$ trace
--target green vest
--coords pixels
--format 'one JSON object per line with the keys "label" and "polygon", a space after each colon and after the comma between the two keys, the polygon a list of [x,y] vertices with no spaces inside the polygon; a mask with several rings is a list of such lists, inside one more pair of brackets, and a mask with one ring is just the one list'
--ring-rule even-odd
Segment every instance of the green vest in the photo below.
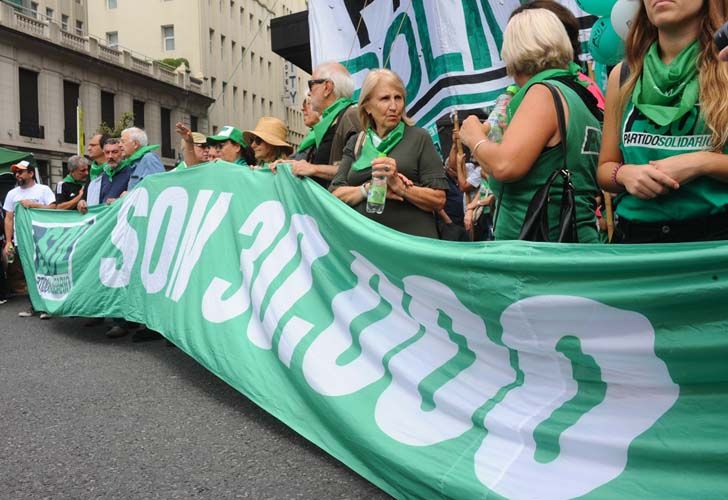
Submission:
{"label": "green vest", "polygon": [[[700,105],[696,104],[693,109],[676,122],[663,127],[654,123],[635,107],[630,99],[623,115],[620,146],[625,164],[646,165],[650,162],[681,154],[711,149],[711,135],[700,112]],[[618,202],[616,212],[619,216],[633,222],[661,222],[692,219],[723,212],[728,204],[728,185],[704,175],[682,185],[675,191],[646,201],[624,192],[617,198]]]}
{"label": "green vest", "polygon": [[[550,83],[558,88],[566,101],[568,109],[567,132],[567,165],[572,175],[575,193],[577,230],[580,243],[599,243],[595,210],[595,197],[598,191],[596,175],[601,138],[601,125],[574,91],[561,82],[549,80]],[[525,176],[517,181],[508,183],[500,182],[491,177],[489,183],[498,200],[494,231],[496,240],[511,240],[518,239],[525,217],[527,208],[536,191],[543,186],[548,178],[554,171],[563,167],[563,156],[561,144],[545,149]],[[555,181],[551,191],[551,200],[549,206],[549,223],[551,240],[556,240],[558,236],[559,214],[564,181],[560,178]]]}

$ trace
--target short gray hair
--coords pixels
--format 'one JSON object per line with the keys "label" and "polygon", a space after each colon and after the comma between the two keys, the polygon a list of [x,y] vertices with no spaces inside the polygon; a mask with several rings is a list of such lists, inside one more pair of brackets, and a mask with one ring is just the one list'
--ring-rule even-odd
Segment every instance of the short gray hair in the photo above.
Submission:
{"label": "short gray hair", "polygon": [[351,98],[355,89],[355,84],[353,78],[345,66],[337,62],[326,62],[321,64],[316,68],[319,78],[329,80],[333,83],[334,89],[334,95],[337,99],[342,98]]}
{"label": "short gray hair", "polygon": [[141,147],[148,146],[148,139],[147,135],[144,130],[137,127],[130,127],[122,131],[122,136],[128,133],[130,139],[138,143]]}
{"label": "short gray hair", "polygon": [[67,166],[69,173],[73,172],[78,169],[82,165],[89,165],[88,159],[83,156],[79,155],[73,155],[68,159]]}

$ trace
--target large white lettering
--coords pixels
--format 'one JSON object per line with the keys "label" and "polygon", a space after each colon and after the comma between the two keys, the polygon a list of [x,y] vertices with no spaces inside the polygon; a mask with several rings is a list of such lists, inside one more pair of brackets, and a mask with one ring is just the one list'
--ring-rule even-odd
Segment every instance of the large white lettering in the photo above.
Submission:
{"label": "large white lettering", "polygon": [[111,234],[111,241],[121,254],[121,266],[117,267],[117,258],[101,258],[99,271],[101,284],[111,288],[119,288],[129,285],[131,271],[139,251],[139,241],[136,231],[127,219],[130,211],[134,209],[132,217],[143,217],[147,215],[149,200],[148,192],[144,187],[133,190],[124,198],[121,209],[117,215],[117,223]]}

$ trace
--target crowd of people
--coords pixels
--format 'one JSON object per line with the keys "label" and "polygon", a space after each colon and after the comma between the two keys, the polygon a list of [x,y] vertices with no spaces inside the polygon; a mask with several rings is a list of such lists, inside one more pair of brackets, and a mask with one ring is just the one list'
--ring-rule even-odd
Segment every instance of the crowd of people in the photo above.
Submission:
{"label": "crowd of people", "polygon": [[[323,63],[314,69],[302,110],[309,133],[296,149],[287,142],[288,126],[276,117],[262,117],[252,131],[227,125],[210,137],[177,123],[185,157],[175,170],[218,161],[275,172],[285,163],[297,177],[312,179],[362,215],[398,231],[417,236],[464,240],[500,240],[533,239],[524,228],[533,218],[543,240],[599,244],[606,241],[603,200],[614,198],[614,243],[656,243],[728,239],[728,158],[725,154],[728,137],[728,65],[722,64],[712,36],[727,19],[726,4],[721,0],[642,1],[627,37],[625,60],[611,70],[605,97],[579,64],[579,22],[567,8],[551,0],[535,0],[514,10],[503,36],[502,58],[518,89],[510,100],[502,141],[489,139],[490,125],[470,115],[453,134],[453,149],[441,159],[429,134],[407,117],[405,84],[395,72],[387,69],[370,70],[364,80],[356,103],[353,99],[356,84],[345,67],[337,63]],[[14,243],[13,218],[16,202],[31,207],[85,210],[121,197],[145,177],[165,170],[143,130],[130,128],[117,139],[94,135],[88,145],[88,159],[77,155],[68,160],[68,176],[58,185],[56,194],[34,182],[32,169],[21,163],[13,167],[19,184],[5,199],[5,255]],[[386,183],[386,208],[379,212],[366,210],[373,178]],[[117,321],[108,336],[128,334],[129,325]]]}

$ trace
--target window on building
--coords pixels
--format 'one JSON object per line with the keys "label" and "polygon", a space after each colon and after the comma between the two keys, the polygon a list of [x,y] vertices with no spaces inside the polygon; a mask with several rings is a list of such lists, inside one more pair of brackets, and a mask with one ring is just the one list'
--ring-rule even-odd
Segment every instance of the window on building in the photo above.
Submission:
{"label": "window on building", "polygon": [[54,10],[51,8],[46,8],[46,18],[49,20],[53,20],[54,16]]}
{"label": "window on building", "polygon": [[76,21],[76,34],[80,36],[82,36],[84,33],[83,25],[83,21],[77,20]]}
{"label": "window on building", "polygon": [[222,60],[224,60],[224,55],[225,51],[224,51],[226,39],[226,36],[222,34],[220,36],[220,55]]}
{"label": "window on building", "polygon": [[145,102],[138,100],[133,100],[133,107],[132,111],[134,116],[133,121],[135,126],[144,129],[145,127]]}
{"label": "window on building", "polygon": [[161,26],[162,33],[163,49],[166,51],[175,51],[174,27],[173,25]]}
{"label": "window on building", "polygon": [[101,91],[101,120],[109,126],[114,128],[115,120],[115,111],[114,107],[115,101],[115,96],[112,92]]}
{"label": "window on building", "polygon": [[69,17],[68,15],[62,14],[61,25],[62,30],[64,31],[68,31],[68,27]]}
{"label": "window on building", "polygon": [[271,79],[272,79],[272,64],[269,60],[267,63],[267,68],[268,78]]}
{"label": "window on building", "polygon": [[38,13],[38,9],[39,5],[37,2],[31,2],[30,5],[30,11],[31,9],[30,15],[35,18],[37,18]]}
{"label": "window on building", "polygon": [[235,41],[231,41],[231,58],[235,58],[236,51],[237,47],[237,45]]}
{"label": "window on building", "polygon": [[190,119],[190,129],[193,131],[199,131],[199,120],[197,116],[191,114]]}
{"label": "window on building", "polygon": [[117,7],[117,0],[107,0],[107,8],[110,9],[116,9]]}
{"label": "window on building", "polygon": [[161,152],[163,157],[170,158],[175,158],[175,152],[172,148],[171,133],[171,110],[167,108],[161,107],[160,112],[161,145]]}
{"label": "window on building", "polygon": [[254,69],[255,58],[255,54],[252,50],[250,53],[250,68],[251,74],[255,74]]}
{"label": "window on building", "polygon": [[244,112],[248,110],[248,94],[247,90],[243,90],[243,105],[242,109]]}
{"label": "window on building", "polygon": [[216,79],[215,77],[211,77],[210,79],[211,85],[211,91],[214,98],[217,96],[215,96],[216,90]]}
{"label": "window on building", "polygon": [[211,54],[213,53],[214,35],[215,32],[214,29],[209,29],[209,50]]}
{"label": "window on building", "polygon": [[77,142],[77,108],[79,97],[79,91],[80,87],[78,83],[63,80],[63,87],[64,119],[64,142],[66,143],[73,144]]}
{"label": "window on building", "polygon": [[257,102],[256,94],[253,93],[252,96],[250,113],[251,113],[253,117],[257,116],[256,112],[256,108]]}
{"label": "window on building", "polygon": [[237,109],[238,89],[238,87],[237,86],[233,86],[233,96],[232,94],[233,102],[233,108],[236,109]]}
{"label": "window on building", "polygon": [[118,34],[117,30],[112,32],[106,32],[106,40],[107,46],[111,47],[112,48],[117,48],[118,44]]}
{"label": "window on building", "polygon": [[20,115],[19,132],[21,136],[40,138],[44,138],[44,128],[40,126],[39,119],[38,86],[38,73],[30,70],[19,68],[19,93]]}
{"label": "window on building", "polygon": [[268,115],[271,116],[273,115],[273,102],[269,100],[268,105]]}

